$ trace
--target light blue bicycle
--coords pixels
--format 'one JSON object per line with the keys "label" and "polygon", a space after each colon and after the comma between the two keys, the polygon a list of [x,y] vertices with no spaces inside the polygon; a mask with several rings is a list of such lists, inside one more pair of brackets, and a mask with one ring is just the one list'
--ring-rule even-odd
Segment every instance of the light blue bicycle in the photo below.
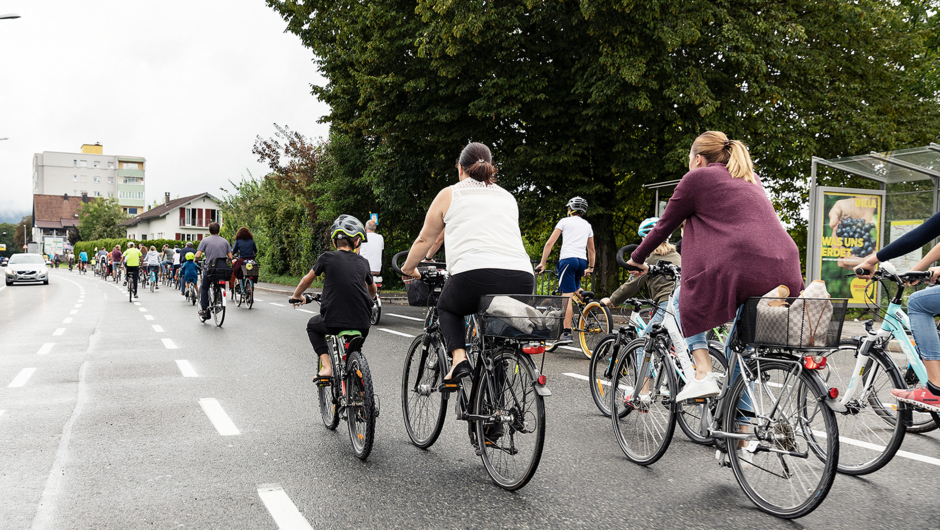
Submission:
{"label": "light blue bicycle", "polygon": [[[873,329],[873,320],[866,321],[867,335],[841,341],[840,347],[827,354],[828,384],[839,391],[839,400],[848,410],[836,413],[842,440],[838,470],[845,474],[862,475],[876,471],[888,463],[898,451],[906,432],[922,433],[935,429],[940,425],[940,417],[936,414],[899,401],[891,393],[892,388],[907,389],[924,384],[927,380],[926,369],[910,336],[911,326],[909,318],[901,306],[905,285],[928,279],[932,273],[917,271],[899,274],[891,263],[885,261],[872,276],[873,281],[892,281],[898,288],[889,304],[879,330]],[[903,374],[888,349],[891,339],[896,341],[907,363]]]}

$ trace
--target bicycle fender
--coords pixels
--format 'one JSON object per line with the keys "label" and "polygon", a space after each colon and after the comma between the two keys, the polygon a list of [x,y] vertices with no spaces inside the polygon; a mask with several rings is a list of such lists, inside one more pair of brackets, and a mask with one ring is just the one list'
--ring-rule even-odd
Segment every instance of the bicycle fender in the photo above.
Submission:
{"label": "bicycle fender", "polygon": [[810,378],[813,383],[821,394],[825,396],[824,402],[833,412],[840,413],[844,413],[848,411],[847,407],[838,400],[829,396],[829,388],[818,374],[813,373],[813,377]]}
{"label": "bicycle fender", "polygon": [[533,386],[537,394],[543,397],[547,397],[552,395],[551,390],[545,385],[540,385],[537,378],[533,383]]}

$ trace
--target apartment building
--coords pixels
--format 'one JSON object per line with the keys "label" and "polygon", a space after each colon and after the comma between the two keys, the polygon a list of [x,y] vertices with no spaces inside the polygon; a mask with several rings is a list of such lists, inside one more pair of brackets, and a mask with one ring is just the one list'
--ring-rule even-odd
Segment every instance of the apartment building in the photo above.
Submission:
{"label": "apartment building", "polygon": [[34,154],[33,163],[33,195],[68,195],[76,198],[85,195],[91,198],[116,198],[126,214],[137,215],[145,211],[145,158],[136,156],[112,155],[105,155],[101,144],[83,144],[79,153],[46,151]]}

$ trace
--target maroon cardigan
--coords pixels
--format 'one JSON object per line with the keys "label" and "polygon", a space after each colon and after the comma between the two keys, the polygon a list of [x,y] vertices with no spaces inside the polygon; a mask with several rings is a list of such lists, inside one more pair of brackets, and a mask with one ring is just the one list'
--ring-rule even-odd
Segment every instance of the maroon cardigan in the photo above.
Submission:
{"label": "maroon cardigan", "polygon": [[739,306],[749,297],[763,295],[779,285],[787,285],[792,296],[798,295],[803,288],[798,248],[782,225],[759,180],[754,183],[732,177],[724,164],[713,163],[705,167],[692,170],[681,179],[660,220],[630,257],[635,263],[643,263],[652,251],[686,220],[682,242],[682,270],[680,302],[681,324],[686,337],[703,332],[733,319]]}

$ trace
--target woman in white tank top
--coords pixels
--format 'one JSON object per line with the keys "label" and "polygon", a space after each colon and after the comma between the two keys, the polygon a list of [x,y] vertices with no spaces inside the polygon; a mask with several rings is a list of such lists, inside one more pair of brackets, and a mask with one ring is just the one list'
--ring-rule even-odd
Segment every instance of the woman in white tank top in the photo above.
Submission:
{"label": "woman in white tank top", "polygon": [[446,262],[450,276],[445,284],[438,302],[439,319],[447,350],[453,355],[452,369],[444,380],[453,380],[471,374],[464,347],[465,316],[479,311],[480,296],[492,294],[531,294],[534,284],[531,261],[524,248],[518,221],[518,207],[514,197],[495,183],[495,172],[489,148],[481,143],[471,143],[464,148],[457,163],[459,182],[442,190],[431,204],[422,229],[401,269],[407,281],[421,276],[414,270],[442,233],[444,234]]}

